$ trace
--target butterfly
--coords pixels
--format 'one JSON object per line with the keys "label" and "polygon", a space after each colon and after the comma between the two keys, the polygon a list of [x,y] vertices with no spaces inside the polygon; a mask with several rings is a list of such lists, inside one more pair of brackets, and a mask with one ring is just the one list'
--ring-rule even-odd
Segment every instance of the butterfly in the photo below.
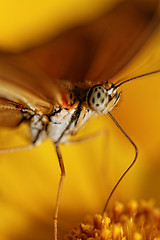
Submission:
{"label": "butterfly", "polygon": [[[137,147],[128,135],[124,131],[110,112],[117,104],[122,93],[118,90],[120,86],[128,82],[142,77],[160,72],[159,70],[139,75],[114,84],[111,79],[119,73],[136,54],[150,37],[157,26],[159,21],[159,17],[155,9],[142,9],[137,3],[124,1],[102,17],[84,26],[80,26],[64,33],[46,44],[15,55],[8,53],[4,53],[0,55],[0,126],[5,127],[16,127],[25,122],[29,125],[31,136],[31,145],[22,148],[29,148],[41,144],[44,139],[50,138],[55,147],[61,171],[61,175],[54,215],[54,236],[57,240],[57,223],[60,200],[60,195],[65,174],[65,169],[61,152],[60,153],[59,144],[68,142],[69,137],[76,134],[87,121],[94,115],[99,115],[108,114],[128,139],[134,147],[136,152],[133,162],[123,174],[113,189],[105,205],[104,212],[113,193],[121,180],[128,171],[133,165],[137,158]],[[10,151],[7,149],[2,149],[1,152]],[[10,149],[12,151],[17,149]]]}

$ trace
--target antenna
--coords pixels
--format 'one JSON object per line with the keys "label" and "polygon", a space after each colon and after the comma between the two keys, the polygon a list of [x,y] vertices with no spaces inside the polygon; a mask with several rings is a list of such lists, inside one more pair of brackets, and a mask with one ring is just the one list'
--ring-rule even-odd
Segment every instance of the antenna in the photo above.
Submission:
{"label": "antenna", "polygon": [[121,85],[127,82],[129,82],[136,79],[144,77],[150,75],[157,73],[160,73],[160,70],[156,70],[156,71],[151,72],[137,76],[126,80],[122,82],[117,85],[115,85],[115,89],[119,88]]}
{"label": "antenna", "polygon": [[126,137],[133,146],[135,150],[135,155],[134,159],[128,167],[123,173],[113,188],[105,204],[102,214],[104,217],[104,214],[108,205],[109,202],[112,196],[119,184],[125,176],[127,173],[132,167],[136,161],[137,160],[138,152],[137,146],[135,144],[125,131],[123,129],[113,116],[110,112],[108,112],[109,116],[113,121],[116,125]]}

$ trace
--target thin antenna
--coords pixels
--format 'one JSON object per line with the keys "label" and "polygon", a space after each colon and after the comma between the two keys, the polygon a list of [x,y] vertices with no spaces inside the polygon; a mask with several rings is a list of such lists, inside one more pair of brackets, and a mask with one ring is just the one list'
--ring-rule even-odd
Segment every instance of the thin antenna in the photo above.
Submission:
{"label": "thin antenna", "polygon": [[110,112],[108,112],[108,113],[110,117],[116,125],[126,137],[133,146],[135,150],[135,155],[134,159],[127,169],[124,172],[115,185],[112,190],[105,204],[105,205],[102,213],[103,217],[109,202],[111,198],[117,187],[122,180],[130,169],[131,169],[135,162],[136,162],[138,154],[138,150],[136,145],[135,144],[132,140],[123,129],[116,120]]}
{"label": "thin antenna", "polygon": [[140,78],[150,75],[157,73],[160,73],[160,70],[156,70],[156,71],[151,72],[137,76],[126,80],[122,82],[115,86],[115,88],[117,88],[121,86],[123,84],[130,81]]}

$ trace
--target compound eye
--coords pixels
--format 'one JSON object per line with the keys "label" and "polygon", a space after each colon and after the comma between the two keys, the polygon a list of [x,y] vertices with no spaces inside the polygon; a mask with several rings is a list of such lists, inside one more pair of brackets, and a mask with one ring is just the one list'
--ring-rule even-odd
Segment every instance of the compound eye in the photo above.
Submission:
{"label": "compound eye", "polygon": [[96,86],[94,87],[89,90],[88,97],[88,104],[91,109],[95,111],[99,111],[97,112],[103,111],[106,107],[108,103],[108,93],[106,89],[102,86]]}

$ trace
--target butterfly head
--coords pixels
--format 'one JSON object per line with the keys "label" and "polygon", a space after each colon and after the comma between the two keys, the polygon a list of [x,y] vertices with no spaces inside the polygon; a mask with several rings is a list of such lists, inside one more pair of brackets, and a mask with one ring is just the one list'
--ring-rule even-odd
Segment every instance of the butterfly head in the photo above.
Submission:
{"label": "butterfly head", "polygon": [[89,89],[88,93],[87,94],[87,103],[90,109],[99,113],[102,114],[106,113],[112,109],[117,103],[120,97],[121,93],[117,93],[117,87],[113,84],[107,82],[105,83],[96,85]]}

